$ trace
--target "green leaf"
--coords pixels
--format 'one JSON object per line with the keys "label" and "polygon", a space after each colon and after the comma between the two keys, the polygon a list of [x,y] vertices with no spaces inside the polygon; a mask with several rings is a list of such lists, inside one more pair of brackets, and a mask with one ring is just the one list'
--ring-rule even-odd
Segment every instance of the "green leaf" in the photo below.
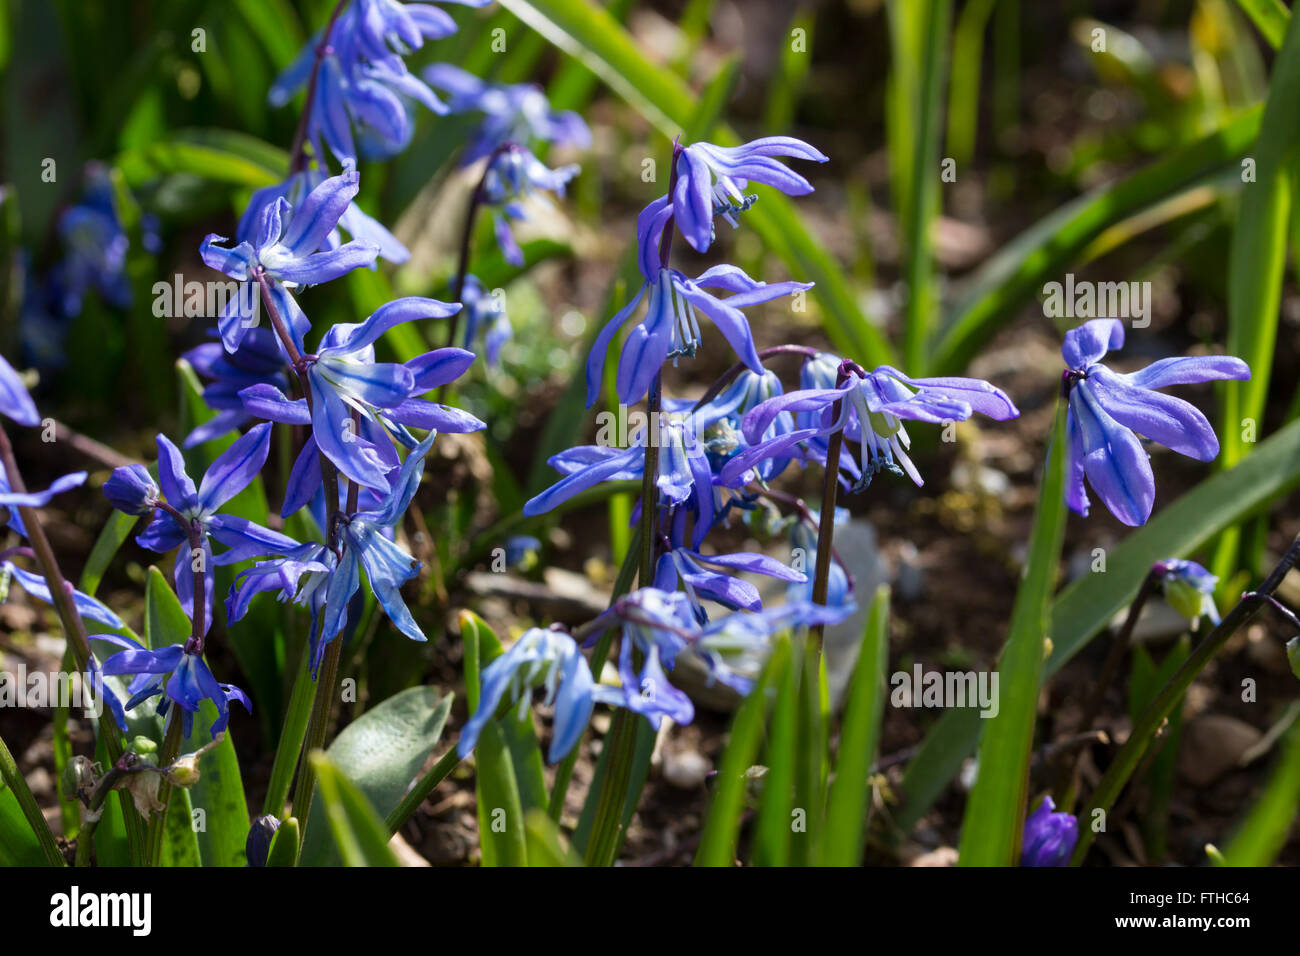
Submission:
{"label": "green leaf", "polygon": [[[431,687],[415,687],[398,693],[365,713],[346,727],[328,748],[329,763],[357,787],[371,806],[383,817],[396,807],[440,739],[451,707],[452,698]],[[332,859],[324,822],[314,813],[307,822],[300,864],[306,866],[328,865]]]}
{"label": "green leaf", "polygon": [[489,722],[482,730],[475,751],[477,809],[482,866],[521,866],[527,863],[527,846],[522,805],[511,755],[499,722]]}
{"label": "green leaf", "polygon": [[[1192,555],[1220,531],[1300,483],[1300,420],[1284,427],[1233,468],[1214,475],[1155,514],[1148,523],[1107,553],[1106,573],[1086,574],[1065,587],[1053,602],[1050,633],[1054,650],[1046,665],[1045,679],[1056,672],[1097,634],[1132,600],[1151,565],[1158,560]],[[962,760],[972,752],[985,722],[972,709],[951,710],[935,724],[908,767],[901,787],[907,803],[898,815],[899,828],[909,832],[959,770]]]}
{"label": "green leaf", "polygon": [[1226,865],[1255,867],[1271,865],[1285,844],[1300,809],[1300,722],[1293,724],[1284,739],[1280,760],[1262,794],[1233,836],[1224,852]]}
{"label": "green leaf", "polygon": [[[144,642],[148,648],[157,649],[173,644],[184,644],[192,629],[191,621],[167,579],[156,566],[150,566],[146,582],[145,597]],[[183,560],[183,555],[177,559]]]}
{"label": "green leaf", "polygon": [[138,188],[153,179],[166,174],[185,173],[211,181],[252,189],[278,184],[284,177],[288,167],[288,154],[252,136],[228,130],[204,129],[177,131],[160,141],[119,154],[116,164],[131,187]]}
{"label": "green leaf", "polygon": [[1040,292],[1044,283],[1069,266],[1094,239],[1115,224],[1236,165],[1241,155],[1251,146],[1260,128],[1261,110],[1256,107],[1241,114],[1220,129],[1119,180],[1100,187],[1054,210],[1009,242],[980,266],[965,284],[951,310],[951,316],[934,347],[933,374],[959,374],[973,356],[1016,311]]}
{"label": "green leaf", "polygon": [[[1243,186],[1228,262],[1228,332],[1225,345],[1227,353],[1242,358],[1251,368],[1250,380],[1223,382],[1223,437],[1219,466],[1231,467],[1252,449],[1242,432],[1248,422],[1262,426],[1273,363],[1293,197],[1300,154],[1300,128],[1294,121],[1294,105],[1300,95],[1300,18],[1293,18],[1274,64],[1257,143],[1253,151],[1256,180]],[[1237,569],[1238,539],[1234,533],[1221,541],[1211,568],[1225,583]]]}
{"label": "green leaf", "polygon": [[300,844],[300,829],[297,819],[291,816],[283,820],[277,829],[268,852],[266,866],[279,868],[297,866],[299,848]]}
{"label": "green leaf", "polygon": [[1059,401],[1024,574],[1017,592],[1008,639],[998,663],[999,686],[997,715],[988,718],[980,746],[978,778],[966,805],[959,851],[959,866],[1012,866],[1018,862],[1028,795],[1028,778],[1044,653],[1048,606],[1056,579],[1065,526],[1065,448],[1066,402]]}
{"label": "green leaf", "polygon": [[796,866],[815,865],[819,860],[829,768],[829,741],[830,701],[825,659],[820,647],[815,642],[806,641],[802,649],[803,656],[799,706],[800,719],[797,752],[795,807],[802,813],[804,826],[793,833],[792,864]]}
{"label": "green leaf", "polygon": [[868,773],[877,750],[887,687],[889,588],[881,585],[872,602],[852,681],[849,687],[845,714],[841,731],[834,781],[830,788],[823,845],[823,864],[830,866],[858,866],[862,859],[863,838],[869,806]]}
{"label": "green leaf", "polygon": [[[218,745],[200,757],[200,778],[189,790],[192,807],[203,811],[205,827],[197,832],[199,850],[204,866],[240,867],[246,864],[245,848],[250,822],[242,777],[231,733],[227,727]],[[211,727],[217,716],[216,706],[210,701],[203,701],[200,713],[195,715],[193,732],[182,748],[183,752],[194,752],[211,741]]]}
{"label": "green leaf", "polygon": [[167,805],[167,814],[162,840],[160,864],[165,867],[200,867],[202,863],[197,834],[193,823],[194,819],[190,793],[183,788],[173,787]]}
{"label": "green leaf", "polygon": [[788,866],[790,859],[797,752],[797,737],[799,730],[799,704],[803,658],[792,654],[791,662],[782,675],[770,725],[765,753],[766,773],[764,777],[751,861],[756,866]]}
{"label": "green leaf", "polygon": [[[565,52],[587,66],[664,135],[671,138],[690,127],[696,99],[689,87],[672,70],[658,67],[647,60],[631,36],[604,9],[576,0],[502,0],[502,5]],[[862,312],[836,261],[824,250],[824,244],[810,233],[788,199],[772,190],[762,190],[760,202],[746,213],[746,222],[772,251],[785,261],[794,279],[816,283],[815,293],[828,314],[827,332],[840,350],[869,366],[892,361],[893,353],[882,333]],[[741,140],[726,127],[720,127],[712,141],[724,146],[737,145]]]}
{"label": "green leaf", "polygon": [[768,701],[767,690],[779,681],[790,664],[793,644],[788,636],[782,636],[776,644],[759,680],[737,711],[719,769],[716,788],[705,820],[699,848],[695,860],[697,866],[729,867],[734,865],[737,840],[748,786],[748,771],[757,756],[765,724]]}
{"label": "green leaf", "polygon": [[388,846],[389,836],[381,819],[364,795],[324,753],[317,751],[308,755],[317,776],[317,798],[321,803],[332,841],[333,854],[346,866],[397,866],[398,862]]}
{"label": "green leaf", "polygon": [[85,593],[94,596],[108,567],[138,521],[140,517],[113,510],[96,540],[79,580],[78,588]]}
{"label": "green leaf", "polygon": [[1238,0],[1238,4],[1274,50],[1281,47],[1287,28],[1290,14],[1283,0]]}
{"label": "green leaf", "polygon": [[42,843],[29,823],[15,793],[4,781],[0,779],[0,866],[49,866],[53,861],[47,857]]}
{"label": "green leaf", "polygon": [[547,814],[544,810],[532,809],[525,814],[525,825],[527,844],[527,857],[529,866],[540,867],[579,867],[583,865],[581,860],[564,838],[559,827]]}

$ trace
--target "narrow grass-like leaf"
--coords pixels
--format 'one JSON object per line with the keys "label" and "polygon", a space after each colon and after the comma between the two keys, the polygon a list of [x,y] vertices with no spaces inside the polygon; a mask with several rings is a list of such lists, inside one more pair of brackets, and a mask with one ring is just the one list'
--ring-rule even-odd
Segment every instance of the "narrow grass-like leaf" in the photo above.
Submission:
{"label": "narrow grass-like leaf", "polygon": [[277,829],[268,852],[266,866],[279,868],[297,866],[300,838],[300,829],[297,819],[291,816],[283,820]]}
{"label": "narrow grass-like leaf", "polygon": [[996,715],[988,717],[980,748],[978,777],[966,806],[959,852],[959,866],[1011,866],[1018,860],[1027,800],[1028,777],[1048,621],[1047,612],[1055,582],[1064,533],[1066,511],[1064,490],[1066,466],[1065,441],[1066,403],[1062,400],[1058,405],[1024,573],[1014,604],[1008,639],[998,663],[999,682]]}
{"label": "narrow grass-like leaf", "polygon": [[1300,809],[1300,722],[1296,722],[1285,735],[1280,758],[1265,789],[1235,833],[1223,853],[1228,866],[1268,866],[1273,863],[1287,840]]}
{"label": "narrow grass-like leaf", "polygon": [[860,864],[870,796],[868,773],[876,752],[887,689],[889,589],[881,585],[873,598],[848,695],[839,744],[834,779],[829,792],[821,862],[829,866],[856,866]]}
{"label": "narrow grass-like leaf", "polygon": [[792,643],[789,637],[782,637],[774,646],[770,657],[759,680],[737,711],[719,769],[715,791],[704,824],[699,848],[695,860],[697,866],[728,867],[734,865],[736,847],[748,786],[747,772],[754,762],[759,750],[768,708],[768,689],[778,683],[790,663]]}
{"label": "narrow grass-like leaf", "polygon": [[1290,13],[1283,0],[1238,0],[1238,4],[1268,43],[1276,50],[1281,46],[1287,30]]}
{"label": "narrow grass-like leaf", "polygon": [[521,866],[527,864],[527,845],[522,804],[510,752],[499,722],[489,722],[481,731],[475,750],[475,766],[477,811],[482,866]]}
{"label": "narrow grass-like leaf", "polygon": [[322,752],[318,751],[308,755],[316,773],[318,797],[338,856],[345,866],[397,866],[398,862],[388,846],[389,837],[383,822],[364,796]]}
{"label": "narrow grass-like leaf", "polygon": [[537,867],[579,867],[583,865],[581,860],[565,840],[558,826],[547,814],[544,810],[533,809],[526,812],[525,821],[528,866]]}
{"label": "narrow grass-like leaf", "polygon": [[785,866],[789,864],[792,838],[792,818],[797,761],[797,738],[799,730],[799,704],[803,656],[792,653],[791,662],[782,675],[765,748],[766,773],[763,779],[762,794],[752,850],[752,864],[760,866]]}

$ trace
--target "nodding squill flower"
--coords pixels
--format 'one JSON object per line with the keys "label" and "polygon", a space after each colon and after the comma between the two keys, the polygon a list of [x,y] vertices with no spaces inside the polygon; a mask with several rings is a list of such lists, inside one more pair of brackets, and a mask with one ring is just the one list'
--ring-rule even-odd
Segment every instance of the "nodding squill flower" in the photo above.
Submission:
{"label": "nodding squill flower", "polygon": [[1220,615],[1213,597],[1219,579],[1198,563],[1182,559],[1166,559],[1155,563],[1152,568],[1158,576],[1166,602],[1183,616],[1193,623],[1203,616],[1216,626],[1220,623]]}
{"label": "nodding squill flower", "polygon": [[[389,158],[408,146],[414,130],[413,103],[422,104],[436,114],[446,114],[447,107],[426,84],[408,71],[403,56],[422,46],[425,39],[441,39],[456,32],[455,23],[445,12],[428,3],[403,4],[392,0],[353,0],[335,21],[326,38],[319,30],[273,83],[267,98],[273,108],[286,105],[297,91],[309,83],[319,50],[321,56],[316,90],[307,119],[306,137],[314,146],[317,161],[323,164],[326,145],[340,163],[355,163],[358,155],[373,159]],[[453,0],[468,6],[481,7],[491,0]]]}
{"label": "nodding squill flower", "polygon": [[527,149],[540,142],[585,149],[591,146],[591,133],[577,112],[553,110],[543,91],[534,84],[491,84],[451,64],[435,64],[423,72],[428,84],[447,93],[449,110],[452,114],[481,113],[484,119],[471,135],[461,161],[465,167],[491,154],[499,148],[511,143]]}
{"label": "nodding squill flower", "polygon": [[[750,692],[770,650],[772,638],[783,631],[838,622],[856,609],[851,603],[842,608],[831,608],[800,601],[754,612],[737,611],[701,627],[687,594],[647,586],[622,597],[591,623],[592,641],[606,628],[621,625],[619,669],[625,707],[646,717],[657,730],[665,716],[680,724],[690,723],[695,711],[688,696],[668,682],[665,671],[674,669],[679,654],[688,649],[696,653],[707,669],[709,680],[720,682],[745,695]],[[633,650],[643,653],[643,667],[638,675],[633,664]]]}
{"label": "nodding squill flower", "polygon": [[173,644],[152,651],[131,638],[117,635],[90,635],[91,640],[114,644],[124,649],[109,657],[102,665],[102,674],[113,676],[132,676],[127,688],[131,696],[123,706],[111,691],[104,687],[102,694],[122,729],[127,730],[123,710],[130,710],[146,700],[160,695],[157,712],[171,720],[172,704],[180,708],[183,732],[187,738],[192,734],[193,719],[204,700],[210,700],[217,709],[218,717],[211,726],[212,740],[226,728],[229,718],[229,701],[238,701],[251,713],[251,703],[246,694],[236,686],[217,682],[192,638],[185,645]]}
{"label": "nodding squill flower", "polygon": [[574,163],[553,169],[545,165],[529,151],[521,147],[512,147],[496,153],[485,174],[482,196],[484,203],[492,209],[495,236],[498,246],[507,262],[517,267],[524,266],[524,257],[510,227],[510,222],[527,220],[527,202],[539,205],[545,210],[554,213],[556,208],[544,194],[550,192],[562,198],[567,184],[581,169]]}
{"label": "nodding squill flower", "polygon": [[[264,466],[268,454],[271,425],[266,423],[254,427],[214,460],[197,488],[187,472],[181,451],[164,435],[157,435],[159,487],[155,487],[141,465],[119,467],[105,486],[105,493],[116,508],[130,514],[154,513],[152,520],[136,540],[141,546],[158,553],[167,553],[198,538],[201,552],[175,562],[174,579],[177,593],[188,615],[194,615],[194,568],[201,569],[204,589],[204,633],[211,626],[215,565],[227,565],[270,554],[284,554],[299,546],[293,539],[238,516],[220,513],[216,510],[248,486]],[[214,556],[211,543],[214,539],[229,549]]]}
{"label": "nodding squill flower", "polygon": [[520,716],[526,714],[534,688],[545,688],[544,705],[554,707],[554,725],[547,758],[553,764],[567,755],[579,741],[597,702],[614,706],[623,704],[623,694],[616,689],[597,684],[574,638],[554,629],[530,628],[503,654],[487,665],[482,672],[479,706],[463,730],[457,746],[458,753],[463,759],[474,749],[484,728],[505,701],[517,705]]}
{"label": "nodding squill flower", "polygon": [[389,477],[399,463],[389,433],[406,437],[405,426],[458,433],[479,430],[486,425],[466,412],[415,397],[459,376],[473,359],[473,354],[457,348],[434,350],[403,364],[375,362],[374,344],[389,328],[416,319],[448,317],[462,306],[419,297],[404,297],[385,304],[360,324],[335,324],[326,332],[315,354],[305,356],[305,373],[313,400],[289,399],[272,385],[255,385],[239,392],[246,410],[254,416],[283,424],[312,425],[312,437],[294,467],[285,501],[300,508],[320,482],[319,463],[313,464],[317,447],[349,479],[367,487],[388,491]]}
{"label": "nodding squill flower", "polygon": [[769,185],[788,195],[797,196],[814,192],[807,180],[778,161],[775,157],[791,157],[823,163],[829,158],[807,143],[789,136],[764,137],[736,147],[723,147],[701,142],[682,147],[676,158],[677,181],[671,199],[675,211],[677,227],[690,245],[699,252],[706,252],[714,239],[714,217],[722,217],[735,226],[737,214],[749,208],[755,197],[745,195],[744,191],[751,182]]}
{"label": "nodding squill flower", "polygon": [[[6,599],[11,579],[29,595],[47,604],[53,604],[52,595],[44,576],[24,570],[9,560],[1,560],[0,565],[0,604]],[[94,621],[114,629],[126,628],[124,622],[108,607],[93,597],[81,591],[69,588],[79,615],[86,620]]]}
{"label": "nodding squill flower", "polygon": [[[742,430],[752,447],[725,465],[721,477],[723,484],[733,485],[741,480],[745,471],[768,457],[784,455],[800,443],[838,433],[860,444],[860,477],[852,490],[863,490],[880,470],[909,476],[919,487],[924,482],[906,452],[911,442],[903,425],[904,420],[941,424],[968,419],[977,412],[999,421],[1017,417],[1019,412],[1006,394],[983,380],[967,378],[913,378],[885,364],[870,372],[846,361],[837,387],[795,391],[764,402],[745,416]],[[778,415],[787,412],[808,416],[812,424],[765,441],[761,439]],[[839,406],[838,416],[832,413],[837,402]]]}
{"label": "nodding squill flower", "polygon": [[221,342],[202,343],[183,355],[199,376],[209,380],[202,393],[205,404],[216,413],[211,419],[196,426],[182,442],[182,447],[188,449],[223,436],[253,423],[253,417],[245,408],[240,392],[255,385],[267,385],[282,391],[288,387],[289,371],[281,346],[274,332],[267,328],[251,328],[246,330],[238,349],[229,353]]}
{"label": "nodding squill flower", "polygon": [[[818,531],[816,525],[797,518],[791,527],[791,547],[800,558],[800,566],[810,571],[816,567]],[[854,584],[846,569],[832,553],[829,569],[826,603],[829,607],[841,607],[852,603]],[[786,598],[788,602],[811,601],[814,583],[809,575],[803,583],[793,583],[787,588]],[[849,519],[848,509],[836,507],[833,519],[837,527]],[[809,514],[814,522],[821,521],[821,513],[814,511]]]}
{"label": "nodding squill flower", "polygon": [[[62,212],[58,221],[58,232],[66,257],[53,269],[53,282],[59,298],[58,306],[63,315],[75,317],[80,314],[85,293],[93,290],[108,304],[121,309],[129,308],[133,299],[130,281],[126,271],[126,258],[130,243],[117,211],[113,186],[107,170],[101,163],[91,163],[86,168],[86,188],[80,201]],[[146,215],[140,222],[146,248],[155,252],[158,245],[155,219]]]}
{"label": "nodding squill flower", "polygon": [[664,411],[657,421],[639,428],[628,437],[629,447],[623,448],[602,444],[575,447],[552,456],[547,463],[564,475],[558,482],[525,503],[523,513],[530,516],[546,513],[575,495],[602,482],[639,480],[644,472],[645,447],[648,440],[659,445],[657,488],[661,504],[693,510],[696,520],[693,544],[697,548],[717,517],[713,472],[700,436],[722,413],[706,407],[695,411]]}
{"label": "nodding squill flower", "polygon": [[1132,374],[1115,373],[1099,362],[1107,352],[1124,346],[1124,327],[1117,319],[1095,319],[1067,332],[1061,350],[1067,369],[1063,380],[1068,391],[1066,504],[1084,517],[1090,512],[1084,477],[1118,521],[1130,526],[1144,525],[1151,513],[1156,492],[1150,460],[1135,432],[1178,453],[1204,462],[1216,458],[1220,442],[1205,416],[1189,402],[1155,391],[1171,385],[1200,383],[1221,379],[1248,380],[1251,370],[1241,359],[1227,355],[1162,359]]}
{"label": "nodding squill flower", "polygon": [[513,336],[513,329],[506,310],[504,295],[499,295],[486,289],[478,278],[468,272],[464,279],[461,298],[464,309],[463,315],[465,320],[463,347],[472,351],[480,331],[484,331],[484,353],[488,366],[495,366],[499,363],[500,351],[505,342]]}
{"label": "nodding squill flower", "polygon": [[[702,340],[697,312],[711,319],[745,365],[758,375],[764,371],[744,308],[812,288],[810,283],[787,281],[769,284],[753,279],[736,266],[723,264],[712,267],[694,279],[661,263],[659,245],[665,228],[674,215],[674,205],[664,196],[644,208],[638,219],[639,266],[645,281],[635,297],[608,321],[594,343],[586,368],[588,408],[594,403],[600,392],[608,347],[645,298],[648,302],[645,317],[632,328],[622,349],[618,367],[617,390],[620,401],[629,406],[636,404],[648,391],[651,383],[669,357],[694,356]],[[708,288],[734,293],[724,299],[713,296]]]}
{"label": "nodding squill flower", "polygon": [[806,575],[769,556],[752,552],[705,555],[679,541],[672,541],[673,547],[661,556],[657,565],[654,586],[664,591],[674,591],[681,585],[700,624],[708,623],[709,618],[702,604],[705,600],[715,602],[730,610],[759,611],[763,605],[758,589],[748,582],[733,575],[739,572],[753,573],[792,583],[802,583],[808,580]]}
{"label": "nodding squill flower", "polygon": [[1034,867],[1060,867],[1068,865],[1078,839],[1078,820],[1067,812],[1055,812],[1055,804],[1051,797],[1047,795],[1026,821],[1022,845],[1021,866]]}
{"label": "nodding squill flower", "polygon": [[359,176],[351,167],[340,175],[323,180],[294,208],[283,196],[262,206],[247,236],[228,249],[215,244],[226,240],[217,234],[207,234],[199,249],[204,263],[241,283],[237,293],[229,299],[217,323],[227,351],[237,350],[248,329],[258,326],[260,297],[257,286],[265,281],[272,299],[298,349],[302,351],[304,335],[311,325],[289,291],[333,280],[357,268],[372,265],[381,250],[377,244],[357,238],[331,249],[326,244],[358,191]]}
{"label": "nodding squill flower", "polygon": [[[757,373],[745,368],[716,396],[702,407],[720,412],[723,416],[706,430],[703,438],[710,460],[716,471],[720,471],[727,461],[746,450],[750,446],[741,429],[744,416],[756,406],[784,393],[779,378],[769,370]],[[778,476],[793,458],[787,457],[764,458],[755,466],[752,474],[746,476],[746,481],[757,480],[766,483]],[[776,417],[761,438],[766,441],[795,430],[795,421],[791,415],[785,414]]]}
{"label": "nodding squill flower", "polygon": [[[383,225],[362,211],[354,199],[346,207],[338,219],[337,228],[327,234],[322,244],[324,250],[338,249],[343,243],[339,231],[345,232],[354,239],[378,246],[378,256],[395,264],[405,263],[410,257],[409,250]],[[236,232],[236,242],[251,238],[260,216],[265,207],[283,198],[293,208],[300,206],[306,197],[328,178],[319,167],[311,167],[293,174],[282,183],[262,188],[254,193],[240,220]],[[345,173],[353,168],[345,163]]]}
{"label": "nodding squill flower", "polygon": [[[44,507],[55,496],[83,484],[87,477],[87,472],[77,472],[58,477],[46,490],[17,493],[13,490],[2,463],[0,463],[0,508],[5,509],[8,525],[25,538],[27,533],[18,509],[22,507]],[[41,418],[31,397],[20,376],[4,358],[0,355],[0,414],[22,425],[33,427],[41,424]]]}

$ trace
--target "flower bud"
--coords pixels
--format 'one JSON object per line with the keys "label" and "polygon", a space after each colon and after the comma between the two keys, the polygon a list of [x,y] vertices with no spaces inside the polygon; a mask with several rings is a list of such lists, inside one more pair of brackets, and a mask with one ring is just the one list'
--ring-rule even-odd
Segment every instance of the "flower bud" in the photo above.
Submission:
{"label": "flower bud", "polygon": [[1078,839],[1078,821],[1071,813],[1055,812],[1055,804],[1049,795],[1026,821],[1020,866],[1041,867],[1060,867],[1068,864]]}
{"label": "flower bud", "polygon": [[112,475],[103,485],[103,493],[116,509],[128,514],[142,515],[151,512],[155,507],[160,494],[159,489],[143,465],[135,464],[115,469]]}
{"label": "flower bud", "polygon": [[200,779],[199,760],[199,753],[193,753],[181,756],[165,771],[167,779],[172,785],[187,789],[197,783]]}
{"label": "flower bud", "polygon": [[273,838],[280,825],[280,821],[273,815],[263,815],[253,821],[246,841],[246,854],[248,865],[252,867],[262,867],[266,865]]}

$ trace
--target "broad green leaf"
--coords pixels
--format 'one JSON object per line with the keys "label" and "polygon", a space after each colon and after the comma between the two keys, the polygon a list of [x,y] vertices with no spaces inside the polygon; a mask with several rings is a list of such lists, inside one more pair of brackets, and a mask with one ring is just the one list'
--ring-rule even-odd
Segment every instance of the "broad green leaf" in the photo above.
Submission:
{"label": "broad green leaf", "polygon": [[[450,711],[452,698],[430,687],[415,687],[399,693],[366,712],[343,730],[328,748],[329,763],[361,790],[369,805],[383,817],[396,807],[438,742]],[[331,861],[325,823],[313,813],[307,822],[300,863],[305,866],[326,865]]]}
{"label": "broad green leaf", "polygon": [[1261,109],[1256,108],[1246,111],[1220,129],[1119,180],[1100,187],[1051,212],[1008,243],[980,266],[965,284],[951,310],[951,317],[935,344],[934,374],[959,374],[979,348],[991,338],[1000,325],[1042,290],[1042,286],[1071,264],[1093,240],[1111,226],[1236,164],[1260,130]]}
{"label": "broad green leaf", "polygon": [[43,849],[42,843],[27,820],[17,797],[14,792],[4,781],[0,779],[0,866],[47,866],[51,864]]}
{"label": "broad green leaf", "polygon": [[381,819],[364,795],[324,753],[318,751],[309,755],[317,777],[317,799],[321,804],[332,842],[332,856],[337,856],[345,866],[397,866],[398,862],[388,846],[389,836]]}
{"label": "broad green leaf", "polygon": [[826,822],[823,840],[823,864],[831,866],[855,866],[860,865],[870,797],[868,773],[876,753],[887,690],[889,589],[882,585],[873,598],[848,696],[841,732],[834,779],[829,791]]}
{"label": "broad green leaf", "polygon": [[748,788],[748,771],[757,757],[763,733],[768,705],[767,690],[781,680],[783,674],[790,665],[792,643],[788,636],[783,636],[776,644],[761,676],[736,713],[719,769],[715,791],[704,824],[694,865],[725,867],[734,866],[737,841]]}
{"label": "broad green leaf", "polygon": [[168,580],[156,566],[150,566],[146,583],[145,598],[144,644],[154,650],[173,644],[184,644],[192,630],[191,622]]}
{"label": "broad green leaf", "polygon": [[1280,759],[1262,794],[1232,837],[1224,852],[1227,866],[1269,866],[1273,863],[1287,840],[1300,809],[1300,721],[1292,726],[1284,738]]}
{"label": "broad green leaf", "polygon": [[[669,139],[690,126],[695,98],[688,86],[671,70],[657,67],[648,61],[630,35],[604,9],[576,0],[502,0],[502,5],[573,58],[580,60]],[[840,350],[869,367],[892,360],[892,351],[880,330],[871,323],[862,312],[837,263],[807,229],[789,200],[772,190],[762,190],[760,202],[746,213],[746,222],[772,251],[785,261],[794,279],[816,283],[815,293],[828,314],[827,332]],[[741,140],[726,127],[720,127],[713,141],[725,146],[737,145]]]}
{"label": "broad green leaf", "polygon": [[[189,790],[192,808],[203,811],[204,827],[196,832],[200,854],[205,866],[240,867],[246,864],[245,848],[250,822],[242,777],[231,733],[227,727],[220,742],[200,758],[200,778]],[[194,752],[211,742],[211,727],[217,716],[216,707],[209,701],[203,701],[200,713],[195,715],[193,732],[182,747],[183,752]]]}
{"label": "broad green leaf", "polygon": [[1048,610],[1064,538],[1066,457],[1065,450],[1066,402],[1059,401],[1023,577],[1016,596],[1008,639],[998,663],[998,712],[984,721],[987,725],[980,744],[978,778],[967,802],[959,851],[959,866],[1012,866],[1018,862],[1028,795],[1028,778],[1044,653],[1044,640],[1048,633]]}
{"label": "broad green leaf", "polygon": [[[1300,420],[1284,427],[1231,469],[1215,474],[1158,512],[1144,525],[1107,553],[1106,573],[1087,574],[1065,587],[1053,602],[1050,631],[1054,650],[1046,665],[1045,679],[1056,672],[1106,626],[1110,620],[1132,600],[1152,563],[1167,557],[1188,557],[1207,544],[1214,535],[1300,483]],[[906,802],[898,817],[899,827],[905,832],[915,825],[976,746],[984,722],[972,709],[951,710],[934,725],[904,775],[902,790]]]}
{"label": "broad green leaf", "polygon": [[173,786],[168,804],[167,813],[162,840],[160,864],[165,867],[200,867],[202,863],[190,794],[187,790]]}

